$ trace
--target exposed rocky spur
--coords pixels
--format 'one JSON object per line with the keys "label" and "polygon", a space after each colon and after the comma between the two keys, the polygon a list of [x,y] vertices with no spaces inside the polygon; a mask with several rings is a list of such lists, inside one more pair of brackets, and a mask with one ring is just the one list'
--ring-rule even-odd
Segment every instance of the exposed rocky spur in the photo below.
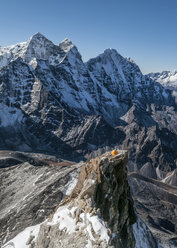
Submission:
{"label": "exposed rocky spur", "polygon": [[[46,247],[51,248],[68,247],[83,248],[87,247],[94,248],[100,247],[133,248],[157,248],[158,244],[146,226],[136,215],[134,210],[133,203],[127,179],[127,168],[128,154],[124,151],[119,151],[117,155],[111,155],[111,152],[108,152],[83,164],[74,165],[72,170],[68,168],[67,171],[71,177],[75,174],[74,178],[78,179],[73,185],[72,181],[65,195],[66,189],[62,188],[58,180],[59,175],[57,171],[58,176],[53,177],[52,187],[56,192],[55,181],[58,188],[59,192],[63,193],[63,200],[59,199],[55,192],[55,205],[58,198],[58,204],[46,219],[41,223],[36,219],[28,219],[28,227],[20,225],[16,226],[16,233],[19,233],[10,241],[8,237],[8,231],[6,234],[6,240],[9,240],[3,247],[14,248],[42,248]],[[52,205],[52,201],[48,201],[46,197],[45,208]],[[60,167],[60,175],[66,172],[66,167]],[[19,212],[23,213],[23,207]],[[30,201],[34,202],[32,196]],[[28,208],[30,212],[30,204]],[[36,186],[31,185],[32,188]]]}

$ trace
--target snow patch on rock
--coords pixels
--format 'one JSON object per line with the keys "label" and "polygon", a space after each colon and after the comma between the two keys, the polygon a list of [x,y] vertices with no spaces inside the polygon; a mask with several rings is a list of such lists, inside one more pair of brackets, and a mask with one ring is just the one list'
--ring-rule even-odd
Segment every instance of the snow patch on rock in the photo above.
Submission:
{"label": "snow patch on rock", "polygon": [[103,220],[98,217],[97,215],[91,216],[91,214],[89,213],[84,213],[84,212],[80,214],[80,221],[76,222],[76,213],[78,208],[73,206],[70,210],[67,206],[62,206],[57,209],[57,210],[53,217],[52,221],[47,223],[50,225],[54,225],[58,224],[60,230],[64,230],[63,229],[70,234],[79,230],[84,229],[84,230],[88,237],[88,240],[95,240],[94,235],[92,232],[94,231],[96,235],[99,235],[101,241],[105,240],[108,243],[110,239],[107,228],[106,227]]}
{"label": "snow patch on rock", "polygon": [[35,242],[39,232],[40,226],[40,224],[33,226],[31,226],[27,228],[16,236],[16,237],[11,240],[1,248],[29,248],[29,244],[28,243],[31,238],[32,243],[33,241]]}

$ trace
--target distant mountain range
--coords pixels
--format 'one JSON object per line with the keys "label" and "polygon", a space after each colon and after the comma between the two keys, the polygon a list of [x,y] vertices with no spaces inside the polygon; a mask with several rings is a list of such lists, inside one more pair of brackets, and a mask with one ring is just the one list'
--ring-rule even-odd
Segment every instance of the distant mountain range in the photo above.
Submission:
{"label": "distant mountain range", "polygon": [[[37,151],[49,153],[56,153],[66,158],[77,159],[82,159],[97,155],[110,147],[118,146],[124,149],[128,149],[130,154],[130,170],[138,170],[148,163],[166,173],[176,168],[177,150],[177,117],[176,113],[177,107],[175,96],[162,84],[149,78],[155,75],[144,76],[137,65],[129,58],[124,58],[115,49],[108,49],[102,54],[84,63],[78,50],[68,38],[58,45],[54,44],[38,32],[27,41],[10,47],[0,48],[0,148],[25,151]],[[157,177],[163,174],[157,173]]]}
{"label": "distant mountain range", "polygon": [[177,70],[173,70],[175,71],[170,72],[172,71],[164,71],[161,73],[151,73],[147,75],[152,78],[154,80],[160,83],[165,87],[172,90],[177,91]]}

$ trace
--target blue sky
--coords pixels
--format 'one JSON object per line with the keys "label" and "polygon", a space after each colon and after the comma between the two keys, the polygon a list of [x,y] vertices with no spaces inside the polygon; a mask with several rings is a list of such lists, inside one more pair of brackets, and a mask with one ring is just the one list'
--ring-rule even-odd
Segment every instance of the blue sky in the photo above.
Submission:
{"label": "blue sky", "polygon": [[28,40],[28,38],[38,31],[57,44],[67,37],[71,39],[78,48],[82,56],[84,61],[101,53],[107,48],[114,48],[122,55],[126,57],[131,57],[140,67],[143,73],[154,72],[165,70],[173,70],[177,68],[177,0],[84,0],[0,0],[0,45],[5,46]]}

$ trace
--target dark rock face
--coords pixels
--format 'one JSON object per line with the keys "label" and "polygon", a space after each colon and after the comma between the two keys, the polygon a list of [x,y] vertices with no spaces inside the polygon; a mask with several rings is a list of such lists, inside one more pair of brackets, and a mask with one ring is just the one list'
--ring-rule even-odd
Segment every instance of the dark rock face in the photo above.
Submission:
{"label": "dark rock face", "polygon": [[141,174],[147,177],[157,179],[156,170],[155,169],[150,162],[146,163],[140,170],[140,174]]}
{"label": "dark rock face", "polygon": [[[106,248],[111,247],[122,248],[141,247],[137,236],[143,236],[143,240],[145,247],[157,248],[157,243],[151,234],[147,229],[143,235],[141,228],[134,233],[132,225],[136,223],[137,219],[133,208],[133,204],[127,180],[127,173],[126,166],[128,157],[126,152],[121,151],[118,155],[113,156],[108,152],[99,157],[91,160],[82,166],[78,181],[70,196],[65,198],[49,221],[41,225],[39,233],[36,241],[36,245],[38,248],[42,248],[46,246],[50,248],[65,247],[72,248],[74,243],[75,248],[90,246],[94,248],[98,247],[102,247]],[[60,216],[60,212],[65,210],[65,219],[68,212],[72,222],[73,222],[74,231],[68,230],[69,224],[65,229],[61,228],[63,219]],[[107,234],[102,237],[102,233],[96,231],[96,226],[98,226],[98,219],[102,220],[107,230]],[[97,221],[93,223],[93,219]]]}
{"label": "dark rock face", "polygon": [[129,182],[131,186],[132,195],[135,203],[135,207],[137,212],[140,217],[148,226],[157,239],[160,239],[162,247],[176,247],[174,243],[170,240],[175,240],[177,233],[176,217],[177,209],[177,187],[168,185],[164,183],[157,181],[158,180],[148,178],[135,173],[130,173],[129,178]]}
{"label": "dark rock face", "polygon": [[[128,157],[126,153],[124,159],[123,156],[116,160],[115,158],[108,160],[105,158],[101,164],[100,162],[100,170],[104,172],[101,177],[101,182],[96,189],[95,198],[96,205],[100,210],[104,220],[107,222],[109,227],[112,231],[112,233],[119,233],[119,236],[115,236],[112,241],[113,244],[118,247],[134,247],[134,242],[133,237],[130,236],[131,230],[131,225],[136,222],[136,217],[134,212],[132,199],[130,194],[129,187],[127,180],[127,172],[126,165],[128,161]],[[118,245],[120,241],[122,242]]]}

